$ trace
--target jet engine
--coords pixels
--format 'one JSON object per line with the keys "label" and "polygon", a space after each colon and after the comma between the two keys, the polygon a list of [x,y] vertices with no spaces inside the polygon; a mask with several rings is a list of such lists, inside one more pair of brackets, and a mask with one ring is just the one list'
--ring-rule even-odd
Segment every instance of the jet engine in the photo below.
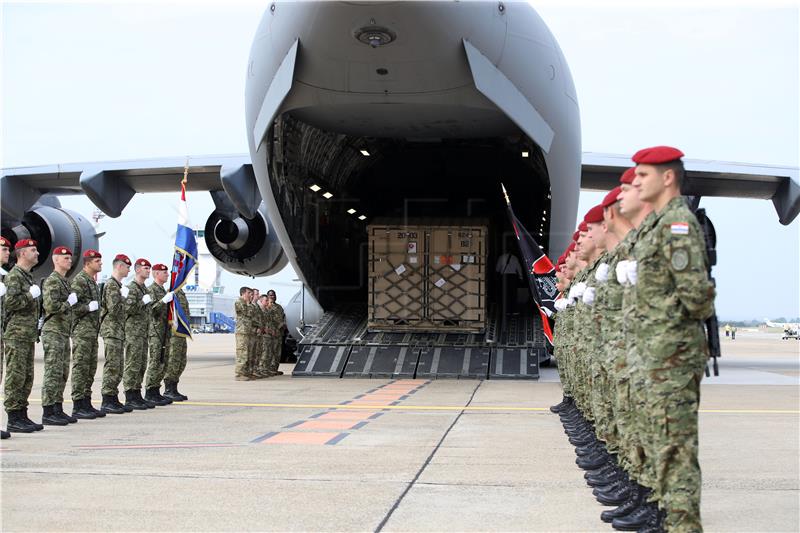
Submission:
{"label": "jet engine", "polygon": [[[79,258],[87,249],[98,249],[98,240],[101,235],[97,234],[91,222],[78,213],[61,208],[59,202],[50,200],[47,205],[38,204],[34,206],[32,210],[26,212],[21,220],[10,222],[7,227],[5,219],[2,229],[2,235],[10,240],[13,246],[20,239],[33,239],[37,241],[37,248],[39,252],[39,261],[32,271],[37,281],[48,276],[52,271],[52,262],[50,258],[55,247],[62,246],[67,246],[73,251],[74,257]],[[81,269],[81,261],[75,260],[67,276],[71,277]]]}
{"label": "jet engine", "polygon": [[205,225],[204,238],[209,251],[225,270],[235,274],[253,277],[267,276],[279,272],[287,263],[287,259],[280,244],[274,228],[266,214],[265,204],[262,202],[253,218],[244,217],[229,206],[224,207],[217,204],[217,208],[209,217]]}

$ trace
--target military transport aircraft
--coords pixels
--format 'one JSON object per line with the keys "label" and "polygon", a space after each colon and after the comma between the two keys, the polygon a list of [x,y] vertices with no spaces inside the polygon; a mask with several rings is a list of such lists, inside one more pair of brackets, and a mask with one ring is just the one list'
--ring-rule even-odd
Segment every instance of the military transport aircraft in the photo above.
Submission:
{"label": "military transport aircraft", "polygon": [[[492,313],[485,334],[452,338],[369,332],[365,324],[367,223],[380,217],[408,218],[429,216],[489,220],[490,242],[502,240],[507,212],[498,190],[501,176],[512,198],[525,198],[525,209],[517,208],[517,216],[550,255],[557,255],[566,247],[573,231],[580,189],[611,189],[630,162],[629,156],[581,153],[581,134],[577,97],[567,62],[549,29],[528,2],[270,2],[253,41],[247,71],[245,106],[249,155],[189,157],[189,190],[207,190],[216,204],[205,225],[205,239],[212,254],[227,271],[248,276],[269,276],[290,263],[308,290],[292,299],[293,329],[304,333],[298,373],[309,375],[379,375],[375,360],[391,361],[380,372],[406,376],[406,358],[457,356],[464,360],[453,375],[470,374],[470,358],[493,362],[492,371],[501,376],[534,377],[543,342],[536,320],[504,319]],[[134,194],[173,191],[187,161],[180,158],[45,166],[2,170],[2,234],[12,241],[30,237],[38,240],[41,260],[36,277],[46,276],[52,246],[66,243],[77,252],[97,246],[97,236],[86,217],[60,208],[58,195],[84,194],[109,217],[119,217]],[[686,195],[772,199],[780,222],[788,225],[800,211],[799,169],[687,159]]]}

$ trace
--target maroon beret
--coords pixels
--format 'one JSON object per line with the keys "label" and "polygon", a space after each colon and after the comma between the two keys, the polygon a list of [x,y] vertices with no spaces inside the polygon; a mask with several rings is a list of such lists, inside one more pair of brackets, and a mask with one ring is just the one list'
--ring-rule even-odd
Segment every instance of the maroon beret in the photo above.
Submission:
{"label": "maroon beret", "polygon": [[83,258],[86,259],[95,259],[102,258],[102,256],[99,252],[95,250],[89,249],[90,250],[86,250],[83,254]]}
{"label": "maroon beret", "polygon": [[10,248],[11,246],[10,241],[9,241],[4,237],[0,236],[0,247],[5,247]]}
{"label": "maroon beret", "polygon": [[572,237],[572,241],[577,241],[577,240],[579,236],[579,231],[576,230],[573,234]]}
{"label": "maroon beret", "polygon": [[139,258],[136,262],[136,264],[140,266],[144,266],[151,267],[151,263],[146,259],[142,258]]}
{"label": "maroon beret", "polygon": [[73,254],[72,250],[70,248],[63,246],[58,246],[60,247],[56,247],[53,251],[53,255],[70,256],[74,255]]}
{"label": "maroon beret", "polygon": [[578,231],[580,232],[584,232],[588,231],[588,226],[585,220],[583,221],[582,221],[578,227]]}
{"label": "maroon beret", "polygon": [[564,254],[565,258],[572,252],[574,251],[576,246],[576,242],[574,240],[566,249]]}
{"label": "maroon beret", "polygon": [[683,152],[675,148],[667,146],[657,146],[655,147],[646,148],[637,152],[632,158],[633,161],[638,164],[662,164],[671,162],[679,159],[684,156]]}
{"label": "maroon beret", "polygon": [[612,206],[618,199],[618,196],[621,191],[621,187],[617,186],[608,193],[604,198],[601,203],[602,207],[605,208]]}
{"label": "maroon beret", "polygon": [[34,240],[30,239],[23,239],[16,242],[15,246],[15,250],[18,250],[29,247],[36,247],[38,243]]}
{"label": "maroon beret", "polygon": [[152,266],[152,270],[155,271],[167,271],[168,269],[166,265],[164,264],[160,264],[160,263]]}
{"label": "maroon beret", "polygon": [[631,167],[625,171],[622,175],[620,180],[620,184],[632,184],[635,177],[635,167]]}
{"label": "maroon beret", "polygon": [[117,254],[114,259],[116,261],[121,261],[126,264],[126,265],[131,266],[131,260],[126,255],[122,254]]}
{"label": "maroon beret", "polygon": [[587,224],[592,223],[594,224],[603,222],[603,205],[596,205],[589,210],[585,215],[584,220]]}

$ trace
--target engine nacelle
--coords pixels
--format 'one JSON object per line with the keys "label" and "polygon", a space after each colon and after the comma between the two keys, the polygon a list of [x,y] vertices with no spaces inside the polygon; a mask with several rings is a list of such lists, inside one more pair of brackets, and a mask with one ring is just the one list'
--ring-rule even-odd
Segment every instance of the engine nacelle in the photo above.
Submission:
{"label": "engine nacelle", "polygon": [[281,270],[288,262],[272,225],[266,213],[265,204],[262,202],[254,218],[246,218],[233,211],[226,209],[218,209],[211,213],[205,225],[205,241],[210,252],[223,268],[231,273],[253,277],[261,277],[274,274]]}
{"label": "engine nacelle", "polygon": [[[98,235],[90,221],[81,215],[72,211],[49,205],[36,205],[32,210],[25,213],[22,219],[12,226],[2,228],[2,235],[10,240],[13,246],[20,239],[33,239],[37,241],[37,248],[39,252],[39,261],[32,271],[36,280],[47,277],[53,271],[53,265],[50,259],[54,248],[60,246],[67,246],[72,250],[75,258],[80,258],[85,250],[92,249],[98,249]],[[73,265],[66,277],[70,278],[82,269],[82,262],[74,259]]]}

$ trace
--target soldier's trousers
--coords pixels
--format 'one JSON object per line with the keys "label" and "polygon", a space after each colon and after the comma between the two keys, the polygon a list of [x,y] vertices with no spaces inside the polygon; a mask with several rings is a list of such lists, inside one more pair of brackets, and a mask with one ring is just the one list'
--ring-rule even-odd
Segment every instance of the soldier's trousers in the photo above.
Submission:
{"label": "soldier's trousers", "polygon": [[265,347],[264,350],[264,367],[266,371],[273,374],[277,371],[279,366],[282,346],[282,337],[276,337],[266,336],[264,342]]}
{"label": "soldier's trousers", "polygon": [[41,336],[44,354],[44,370],[42,388],[42,406],[48,406],[58,403],[63,403],[63,396],[70,369],[70,340],[69,336],[51,332],[43,332]]}
{"label": "soldier's trousers", "polygon": [[73,401],[91,397],[91,390],[98,363],[98,338],[93,336],[91,337],[72,337],[72,397]]}
{"label": "soldier's trousers", "polygon": [[126,337],[125,342],[124,370],[123,377],[123,386],[124,390],[141,390],[146,368],[148,348],[148,337]]}
{"label": "soldier's trousers", "polygon": [[166,363],[169,358],[169,337],[166,341],[166,348],[163,361],[161,359],[161,348],[164,343],[158,335],[151,335],[149,342],[149,355],[147,365],[147,370],[145,380],[145,386],[147,389],[154,388],[159,388],[164,377],[166,369]]}
{"label": "soldier's trousers", "polygon": [[254,369],[251,367],[253,355],[256,350],[259,336],[242,333],[235,333],[236,349],[235,372],[235,376],[250,376]]}
{"label": "soldier's trousers", "polygon": [[632,476],[642,486],[652,489],[651,502],[660,499],[660,494],[656,485],[654,468],[655,468],[654,458],[650,455],[646,444],[649,440],[647,436],[654,428],[647,410],[647,398],[650,393],[646,377],[643,371],[631,370],[629,382],[629,406],[631,411],[628,447]]}
{"label": "soldier's trousers", "polygon": [[703,532],[700,518],[701,474],[698,458],[698,410],[700,395],[700,381],[703,374],[698,374],[689,379],[688,383],[677,390],[656,391],[648,396],[647,408],[651,415],[652,428],[649,434],[650,440],[645,445],[655,464],[655,479],[657,490],[661,496],[660,505],[666,512],[665,526],[668,532]]}
{"label": "soldier's trousers", "polygon": [[173,335],[170,340],[167,363],[164,378],[164,382],[178,382],[187,364],[187,339],[177,335]]}
{"label": "soldier's trousers", "polygon": [[104,352],[105,360],[103,370],[102,386],[101,391],[103,395],[112,395],[116,396],[119,392],[118,388],[123,376],[124,366],[124,341],[116,338],[104,337]]}
{"label": "soldier's trousers", "polygon": [[34,376],[34,357],[35,341],[5,338],[4,342],[5,362],[5,385],[4,392],[5,396],[4,405],[7,412],[28,408],[28,401],[32,388]]}

